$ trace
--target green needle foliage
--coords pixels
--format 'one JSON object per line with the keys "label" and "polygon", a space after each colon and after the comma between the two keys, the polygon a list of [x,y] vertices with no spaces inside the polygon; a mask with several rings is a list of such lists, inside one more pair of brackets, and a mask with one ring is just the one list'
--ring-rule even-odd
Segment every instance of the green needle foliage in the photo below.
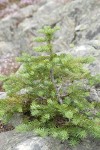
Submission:
{"label": "green needle foliage", "polygon": [[63,141],[68,140],[71,145],[75,145],[79,141],[85,138],[89,135],[100,138],[100,111],[99,113],[100,103],[98,102],[89,102],[86,97],[90,95],[87,87],[83,86],[86,81],[88,86],[92,86],[99,78],[91,76],[89,70],[85,69],[84,65],[93,61],[93,58],[82,58],[80,57],[76,58],[70,55],[64,54],[57,55],[53,49],[53,44],[54,34],[59,28],[55,27],[53,28],[46,26],[38,32],[44,34],[44,36],[36,38],[35,40],[40,43],[44,42],[44,44],[39,47],[34,48],[34,50],[43,54],[38,56],[32,56],[28,54],[23,54],[23,56],[17,59],[22,63],[22,67],[17,74],[14,74],[9,77],[3,77],[2,80],[5,81],[4,87],[8,94],[8,98],[4,100],[0,101],[0,117],[4,122],[9,120],[13,114],[18,113],[23,114],[23,124],[17,127],[18,130],[25,131],[33,131],[37,134],[41,136],[51,136],[55,138],[61,139]]}

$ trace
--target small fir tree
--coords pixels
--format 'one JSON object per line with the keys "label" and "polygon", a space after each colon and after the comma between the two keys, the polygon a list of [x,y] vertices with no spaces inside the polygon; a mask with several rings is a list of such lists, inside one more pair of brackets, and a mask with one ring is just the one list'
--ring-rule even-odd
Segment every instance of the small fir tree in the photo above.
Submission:
{"label": "small fir tree", "polygon": [[[91,76],[90,72],[86,69],[84,69],[84,65],[93,61],[91,58],[79,58],[81,57],[76,58],[70,55],[64,54],[57,55],[54,51],[52,42],[54,38],[54,33],[59,29],[56,27],[52,28],[47,26],[39,31],[41,33],[45,35],[34,39],[38,42],[44,42],[45,44],[39,47],[34,48],[35,51],[45,53],[47,54],[40,56],[32,56],[28,54],[23,54],[23,56],[17,59],[23,64],[22,69],[16,74],[14,74],[9,77],[3,77],[2,80],[5,81],[4,87],[8,94],[8,98],[4,100],[0,101],[0,117],[4,122],[8,121],[14,113],[19,113],[23,114],[23,124],[16,128],[23,131],[33,131],[38,134],[42,136],[51,136],[55,138],[61,139],[63,141],[68,140],[71,145],[75,145],[80,140],[85,138],[90,134],[95,137],[100,137],[100,114],[99,110],[100,106],[100,103],[94,102],[89,102],[86,97],[89,96],[89,90],[83,86],[84,81],[87,81],[88,86],[94,84],[98,78]],[[21,93],[23,89],[24,93]]]}

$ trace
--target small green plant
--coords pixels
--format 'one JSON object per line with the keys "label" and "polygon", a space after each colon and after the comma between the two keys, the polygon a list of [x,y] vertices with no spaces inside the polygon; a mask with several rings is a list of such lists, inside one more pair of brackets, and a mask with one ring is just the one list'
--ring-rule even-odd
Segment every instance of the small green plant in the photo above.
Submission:
{"label": "small green plant", "polygon": [[[23,65],[21,70],[16,74],[14,74],[9,77],[4,77],[4,87],[7,92],[9,96],[6,100],[0,101],[0,118],[4,121],[8,121],[14,113],[19,113],[23,114],[23,124],[16,128],[22,131],[33,131],[37,134],[41,136],[51,136],[59,139],[63,141],[68,140],[70,145],[74,145],[79,141],[85,138],[89,135],[100,138],[100,112],[98,111],[100,107],[100,103],[94,102],[90,102],[85,98],[89,95],[89,91],[83,85],[86,80],[88,85],[88,86],[94,83],[96,77],[92,77],[89,70],[85,69],[84,65],[93,61],[91,58],[82,58],[80,57],[76,58],[70,55],[64,54],[57,55],[53,49],[53,45],[54,33],[59,29],[56,27],[52,28],[47,26],[39,31],[41,33],[45,35],[37,38],[35,40],[40,43],[44,42],[44,45],[34,48],[35,51],[45,53],[45,55],[33,56],[27,54],[23,54],[23,56],[18,59]],[[96,110],[96,113],[93,112]]]}

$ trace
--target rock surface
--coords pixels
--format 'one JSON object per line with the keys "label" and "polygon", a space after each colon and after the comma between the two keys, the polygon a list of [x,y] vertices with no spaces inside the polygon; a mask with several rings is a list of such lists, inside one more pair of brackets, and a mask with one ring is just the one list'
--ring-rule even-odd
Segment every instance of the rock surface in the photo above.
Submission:
{"label": "rock surface", "polygon": [[[0,60],[2,61],[3,58],[9,55],[18,56],[20,56],[23,52],[27,52],[36,55],[36,54],[33,49],[34,44],[36,43],[33,43],[33,38],[38,35],[37,34],[37,30],[44,26],[45,25],[49,25],[53,26],[57,25],[61,27],[60,32],[59,30],[56,34],[56,39],[54,43],[54,47],[56,52],[68,52],[70,51],[70,47],[86,47],[85,49],[86,53],[82,55],[87,55],[87,48],[90,46],[89,50],[94,48],[94,51],[97,51],[96,54],[100,55],[99,51],[100,47],[99,39],[100,40],[100,9],[100,1],[98,0],[65,0],[61,1],[57,0],[42,0],[39,4],[29,5],[25,7],[16,9],[17,10],[7,15],[0,20]],[[0,70],[0,74],[1,73],[4,67],[1,62]],[[6,60],[5,65],[6,67],[7,62]],[[10,5],[15,8],[16,6]],[[92,56],[93,53],[90,52]],[[74,49],[71,50],[74,51]],[[9,69],[9,64],[8,67]]]}
{"label": "rock surface", "polygon": [[0,92],[0,99],[4,99],[8,97],[7,96],[6,92]]}
{"label": "rock surface", "polygon": [[[57,25],[61,27],[60,31],[55,34],[56,38],[54,44],[55,51],[58,53],[70,53],[76,56],[90,56],[90,55],[95,57],[95,61],[90,65],[88,67],[93,75],[100,73],[100,0],[41,0],[41,3],[25,6],[27,7],[18,8],[14,6],[16,11],[7,15],[0,20],[0,73],[4,74],[9,74],[11,72],[15,72],[19,68],[19,64],[15,62],[15,57],[20,56],[23,52],[27,52],[32,54],[37,55],[34,51],[33,46],[36,45],[33,41],[33,38],[37,36],[37,30],[45,25],[49,25],[53,26]],[[48,138],[42,138],[34,136],[30,133],[22,134],[17,133],[14,131],[10,131],[5,133],[0,133],[0,150],[96,150],[100,150],[100,140],[88,139],[86,140],[75,148],[68,147],[67,143],[61,144],[60,141]],[[99,87],[91,89],[91,96],[92,100],[100,101],[100,85]],[[5,98],[6,93],[0,93],[0,99]],[[8,73],[7,72],[6,68],[8,69]]]}
{"label": "rock surface", "polygon": [[63,143],[62,143],[58,140],[57,140],[50,138],[43,138],[35,136],[35,134],[33,137],[33,133],[20,134],[15,132],[16,131],[9,131],[5,133],[1,133],[0,136],[0,150],[100,150],[100,141],[95,139],[87,139],[85,140],[76,147],[73,147],[73,148],[69,146],[68,145],[66,141]]}

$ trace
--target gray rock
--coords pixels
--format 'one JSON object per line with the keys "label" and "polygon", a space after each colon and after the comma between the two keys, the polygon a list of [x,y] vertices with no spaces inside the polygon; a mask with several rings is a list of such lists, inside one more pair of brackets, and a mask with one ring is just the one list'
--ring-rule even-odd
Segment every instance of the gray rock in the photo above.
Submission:
{"label": "gray rock", "polygon": [[93,138],[86,139],[78,145],[75,147],[71,148],[68,144],[66,140],[64,143],[61,143],[61,141],[51,138],[47,137],[46,138],[42,138],[37,136],[32,133],[17,133],[14,131],[9,131],[5,133],[0,133],[0,150],[93,150],[97,149],[95,150],[100,150],[100,141],[96,139],[91,139]]}
{"label": "gray rock", "polygon": [[0,92],[0,99],[4,99],[7,98],[7,93],[5,92]]}
{"label": "gray rock", "polygon": [[[46,25],[50,25],[52,26],[57,25],[61,26],[61,30],[56,34],[56,39],[55,44],[59,44],[59,46],[55,46],[57,52],[58,51],[68,51],[71,43],[77,44],[85,42],[92,40],[99,40],[100,33],[99,28],[99,24],[100,11],[99,7],[100,5],[100,1],[96,0],[78,0],[72,1],[72,0],[68,3],[62,4],[58,2],[58,4],[56,0],[53,0],[49,1],[41,1],[41,5],[31,5],[21,9],[18,9],[16,13],[11,14],[4,18],[0,20],[0,41],[3,42],[11,42],[12,44],[11,48],[10,49],[13,50],[12,53],[18,53],[15,55],[19,55],[24,51],[26,51],[34,54],[32,51],[32,45],[33,47],[32,41],[32,37],[36,36],[37,35],[36,30]],[[3,56],[3,51],[0,48],[0,52],[1,54],[1,50]],[[8,50],[9,51],[9,46],[7,51],[6,49],[6,54]]]}
{"label": "gray rock", "polygon": [[88,66],[87,66],[91,72],[92,75],[95,75],[100,73],[100,50],[99,49],[95,49],[94,47],[87,44],[81,45],[82,44],[76,46],[75,45],[73,49],[72,47],[69,51],[70,53],[76,57],[79,57],[77,56],[82,57],[88,57],[86,56],[90,57],[94,57],[94,59],[93,63],[92,63]]}
{"label": "gray rock", "polygon": [[70,17],[75,20],[76,26],[75,24],[76,28],[75,26],[76,31],[75,33],[75,37],[73,41],[75,43],[83,43],[83,41],[89,41],[95,39],[99,39],[100,37],[100,25],[99,21],[100,15],[100,1],[96,0],[83,0],[85,1],[80,0],[76,0],[69,5],[71,6],[66,6],[66,8],[68,7],[67,13],[69,13],[69,17]]}
{"label": "gray rock", "polygon": [[95,101],[100,102],[100,96],[98,90],[97,92],[95,88],[91,88],[90,91],[90,99],[91,101]]}

